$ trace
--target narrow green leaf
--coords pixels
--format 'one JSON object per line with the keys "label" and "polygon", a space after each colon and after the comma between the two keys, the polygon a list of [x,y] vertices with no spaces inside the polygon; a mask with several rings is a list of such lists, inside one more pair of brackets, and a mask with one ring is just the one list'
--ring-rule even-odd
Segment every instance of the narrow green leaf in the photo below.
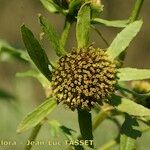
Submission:
{"label": "narrow green leaf", "polygon": [[64,26],[63,31],[61,35],[60,42],[62,48],[64,49],[67,41],[70,30],[72,22],[73,21],[71,21],[66,17],[65,23]]}
{"label": "narrow green leaf", "polygon": [[61,46],[60,40],[58,35],[53,26],[49,24],[47,20],[45,20],[47,19],[41,16],[39,16],[40,23],[44,32],[45,32],[48,37],[48,38],[51,43],[53,48],[58,56],[64,55],[66,53],[65,51]]}
{"label": "narrow green leaf", "polygon": [[[80,130],[81,135],[83,140],[93,140],[92,125],[92,120],[91,113],[87,112],[89,111],[83,110],[78,110],[78,119]],[[90,142],[88,146],[90,146],[88,147],[94,148],[93,142],[92,145]]]}
{"label": "narrow green leaf", "polygon": [[149,79],[150,77],[150,69],[143,69],[129,68],[120,68],[119,70],[118,68],[118,72],[117,75],[119,79],[117,80],[121,81],[125,81],[138,80]]}
{"label": "narrow green leaf", "polygon": [[0,41],[0,58],[5,60],[6,56],[5,58],[2,58],[3,54],[6,54],[16,59],[21,60],[27,62],[29,61],[29,59],[27,55],[27,53],[24,53],[26,52],[20,49],[17,49],[11,46],[8,42],[1,40]]}
{"label": "narrow green leaf", "polygon": [[100,24],[110,27],[116,27],[123,28],[127,26],[128,22],[128,20],[115,20],[109,21],[111,20],[106,20],[99,18],[95,18],[90,21],[95,24],[99,24],[102,25]]}
{"label": "narrow green leaf", "polygon": [[19,77],[33,77],[37,79],[42,85],[44,87],[48,85],[49,84],[51,83],[47,80],[48,79],[44,77],[46,76],[42,76],[44,75],[40,73],[35,70],[27,70],[29,71],[17,73],[16,76]]}
{"label": "narrow green leaf", "polygon": [[120,150],[134,150],[135,148],[135,143],[137,138],[141,136],[141,132],[139,130],[135,129],[134,128],[134,127],[139,126],[139,125],[135,118],[133,118],[128,115],[126,115],[125,120],[121,128],[120,144]]}
{"label": "narrow green leaf", "polygon": [[107,51],[107,53],[111,59],[115,59],[116,57],[120,55],[120,53],[124,51],[129,45],[130,43],[140,30],[143,23],[143,22],[141,19],[140,21],[136,21],[126,26],[126,28],[121,31],[113,41]]}
{"label": "narrow green leaf", "polygon": [[49,98],[45,101],[45,102],[40,105],[32,112],[25,117],[25,118],[20,124],[17,130],[17,132],[19,132],[20,133],[25,131],[35,126],[40,122],[46,117],[47,117],[48,114],[53,111],[56,106],[56,103],[55,98],[51,97]]}
{"label": "narrow green leaf", "polygon": [[139,117],[146,116],[150,116],[150,110],[147,108],[139,104],[138,104],[131,100],[126,98],[123,98],[119,96],[113,95],[110,101],[113,106],[119,111],[127,113],[134,116],[141,116]]}
{"label": "narrow green leaf", "polygon": [[57,13],[61,11],[61,7],[59,7],[56,3],[55,4],[53,0],[40,0],[43,5],[48,11],[53,13]]}
{"label": "narrow green leaf", "polygon": [[91,13],[90,4],[88,3],[84,3],[86,4],[83,4],[78,13],[77,19],[76,32],[76,36],[79,49],[80,48],[86,46],[89,40],[89,35],[90,23],[90,19]]}
{"label": "narrow green leaf", "polygon": [[24,43],[27,49],[29,55],[33,61],[34,63],[37,67],[43,74],[48,79],[50,80],[51,78],[51,73],[48,66],[50,65],[50,63],[47,56],[45,52],[42,48],[38,41],[34,36],[32,32],[26,27],[25,26],[24,24],[21,28],[22,36]]}

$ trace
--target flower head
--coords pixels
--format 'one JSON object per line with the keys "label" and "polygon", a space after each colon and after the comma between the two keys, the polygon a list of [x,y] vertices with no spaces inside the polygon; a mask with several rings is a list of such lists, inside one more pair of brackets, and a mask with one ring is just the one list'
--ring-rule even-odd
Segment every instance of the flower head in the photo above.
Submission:
{"label": "flower head", "polygon": [[70,53],[65,55],[65,56],[60,57],[58,64],[58,66],[53,72],[53,77],[52,77],[54,93],[58,96],[58,102],[62,102],[67,105],[73,110],[76,108],[78,108],[90,110],[96,103],[100,103],[105,99],[109,97],[114,91],[115,90],[114,85],[116,82],[115,77],[116,79],[116,67],[115,63],[110,60],[104,50],[99,49],[96,49],[91,46],[90,47],[81,49],[77,52],[79,50],[74,50]]}

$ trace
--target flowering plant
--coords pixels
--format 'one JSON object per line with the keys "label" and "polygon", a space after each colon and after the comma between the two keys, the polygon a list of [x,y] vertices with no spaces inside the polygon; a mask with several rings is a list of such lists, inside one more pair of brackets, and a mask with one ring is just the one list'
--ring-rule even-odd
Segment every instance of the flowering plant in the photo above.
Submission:
{"label": "flowering plant", "polygon": [[[34,63],[38,70],[31,70],[27,72],[16,74],[19,76],[32,76],[38,79],[45,89],[47,97],[45,101],[32,112],[26,116],[24,120],[20,124],[17,131],[21,133],[33,127],[34,127],[33,131],[31,135],[30,139],[34,141],[40,129],[44,122],[49,122],[53,128],[63,132],[69,140],[93,140],[93,132],[104,119],[118,115],[123,115],[125,120],[120,129],[120,134],[108,144],[103,145],[100,149],[102,150],[107,149],[116,144],[120,143],[120,150],[133,150],[135,147],[135,142],[137,138],[141,136],[142,132],[149,129],[149,122],[150,111],[147,104],[143,105],[140,101],[145,101],[150,95],[149,91],[145,90],[141,94],[134,84],[131,90],[127,88],[124,82],[135,80],[150,79],[150,69],[123,68],[123,63],[127,48],[133,39],[141,29],[143,22],[142,20],[138,20],[138,17],[143,0],[137,0],[130,18],[126,20],[115,20],[111,21],[99,18],[99,14],[104,10],[100,0],[94,1],[68,0],[57,1],[59,0],[40,0],[49,12],[62,14],[66,17],[63,31],[60,37],[48,20],[41,15],[39,15],[39,20],[43,31],[47,36],[58,57],[55,62],[49,61],[48,57],[40,44],[31,31],[24,24],[21,28],[22,37],[27,50],[28,54],[20,55],[20,58],[32,63]],[[73,136],[71,130],[65,127],[69,133],[62,129],[63,126],[56,121],[49,121],[47,116],[62,103],[73,111],[77,111],[80,130],[80,136],[76,137]],[[123,28],[110,45],[107,42],[102,36],[102,38],[109,48],[104,49],[100,48],[95,48],[95,46],[89,42],[89,32],[90,28],[94,28],[101,37],[101,34],[95,25],[103,25],[109,27]],[[71,25],[75,22],[76,24],[76,33],[77,45],[69,51],[65,48]],[[146,129],[140,129],[140,121],[144,121],[147,126]],[[86,147],[76,144],[71,147],[75,149],[83,149]],[[94,142],[89,142],[88,146],[93,149],[95,146]],[[92,121],[92,114],[94,110],[97,113],[95,118]],[[26,150],[32,149],[31,146],[26,146]]]}

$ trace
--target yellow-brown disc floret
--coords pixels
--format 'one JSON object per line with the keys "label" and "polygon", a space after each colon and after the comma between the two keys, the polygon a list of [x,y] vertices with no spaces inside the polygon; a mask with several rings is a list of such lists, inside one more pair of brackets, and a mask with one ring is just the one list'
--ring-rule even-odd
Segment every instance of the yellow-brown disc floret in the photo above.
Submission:
{"label": "yellow-brown disc floret", "polygon": [[81,49],[78,51],[79,50],[74,50],[70,53],[69,53],[64,56],[60,57],[58,64],[58,66],[53,72],[52,80],[54,93],[57,95],[57,99],[58,103],[61,102],[68,105],[72,110],[76,109],[76,108],[89,110],[97,103],[102,102],[102,100],[107,99],[115,90],[114,85],[116,82],[116,67],[115,63],[110,60],[104,50],[98,49],[93,48],[93,46],[89,46],[91,47]]}

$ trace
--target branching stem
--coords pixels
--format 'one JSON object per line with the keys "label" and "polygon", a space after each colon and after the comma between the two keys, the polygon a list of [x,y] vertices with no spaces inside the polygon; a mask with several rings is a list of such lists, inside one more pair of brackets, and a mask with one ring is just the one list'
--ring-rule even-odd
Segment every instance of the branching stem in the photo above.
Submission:
{"label": "branching stem", "polygon": [[132,22],[138,19],[139,14],[142,7],[142,5],[144,1],[145,0],[136,0],[134,7],[131,13],[131,15],[129,19],[129,22]]}
{"label": "branching stem", "polygon": [[109,46],[109,44],[102,34],[95,26],[91,25],[91,26],[98,34],[104,42],[106,45],[107,46]]}
{"label": "branching stem", "polygon": [[[36,138],[42,126],[42,124],[40,123],[34,127],[30,136],[28,140],[31,141],[35,141]],[[27,143],[24,150],[31,150],[32,146],[33,145],[27,145]]]}

